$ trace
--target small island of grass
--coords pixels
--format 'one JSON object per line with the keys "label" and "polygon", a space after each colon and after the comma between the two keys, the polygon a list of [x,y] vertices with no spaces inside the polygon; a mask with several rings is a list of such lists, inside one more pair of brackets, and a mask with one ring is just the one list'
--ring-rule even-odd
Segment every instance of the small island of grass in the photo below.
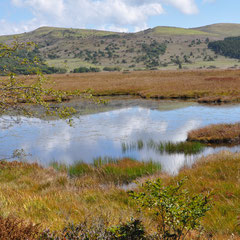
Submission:
{"label": "small island of grass", "polygon": [[204,143],[219,144],[239,144],[240,142],[240,123],[235,123],[237,124],[221,124],[211,125],[195,130],[193,130],[188,133],[188,137],[187,140],[190,141],[195,141]]}

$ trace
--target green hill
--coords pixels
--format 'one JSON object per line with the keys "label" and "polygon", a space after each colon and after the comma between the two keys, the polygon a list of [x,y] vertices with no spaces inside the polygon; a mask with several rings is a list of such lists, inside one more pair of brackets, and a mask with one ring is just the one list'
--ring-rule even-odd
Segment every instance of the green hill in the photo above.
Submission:
{"label": "green hill", "polygon": [[[76,68],[83,67],[105,69],[109,68],[126,70],[153,69],[176,69],[180,67],[191,69],[202,68],[221,68],[238,67],[239,63],[235,60],[220,55],[208,48],[208,43],[213,41],[222,40],[226,37],[233,36],[240,36],[240,24],[215,24],[196,28],[159,27],[149,29],[135,33],[120,33],[105,31],[81,29],[46,27],[42,27],[30,32],[16,35],[4,36],[0,36],[0,42],[9,42],[16,37],[21,41],[32,41],[38,44],[39,53],[42,59],[51,66],[65,68],[69,71],[73,71]],[[159,50],[164,48],[164,52]]]}
{"label": "green hill", "polygon": [[217,35],[226,37],[229,36],[240,36],[240,24],[224,23],[219,23],[221,24],[217,24],[209,25],[197,28],[193,28],[193,30],[201,31],[204,32]]}
{"label": "green hill", "polygon": [[203,31],[191,29],[182,28],[172,27],[156,27],[153,29],[154,33],[164,35],[195,35],[208,35],[209,33]]}

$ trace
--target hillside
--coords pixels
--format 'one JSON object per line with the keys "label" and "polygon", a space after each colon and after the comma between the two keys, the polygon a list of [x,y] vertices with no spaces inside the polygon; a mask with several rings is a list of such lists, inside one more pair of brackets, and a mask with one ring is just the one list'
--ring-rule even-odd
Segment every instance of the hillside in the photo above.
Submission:
{"label": "hillside", "polygon": [[240,36],[240,24],[224,23],[219,23],[221,24],[217,24],[209,25],[197,28],[193,28],[193,30],[201,31],[209,34],[213,34],[215,35],[227,37],[234,36]]}
{"label": "hillside", "polygon": [[129,70],[152,69],[172,69],[183,68],[187,69],[208,68],[236,68],[240,65],[237,60],[224,57],[215,53],[207,47],[209,42],[217,40],[222,40],[226,37],[231,36],[240,36],[240,24],[216,24],[195,28],[158,27],[135,33],[122,33],[94,30],[65,28],[43,27],[39,28],[32,32],[15,35],[5,36],[0,37],[0,42],[10,42],[15,36],[21,41],[32,41],[38,44],[40,56],[51,66],[65,68],[69,71],[73,71],[73,69],[81,67],[89,67],[102,69],[106,67],[118,67],[115,69]]}

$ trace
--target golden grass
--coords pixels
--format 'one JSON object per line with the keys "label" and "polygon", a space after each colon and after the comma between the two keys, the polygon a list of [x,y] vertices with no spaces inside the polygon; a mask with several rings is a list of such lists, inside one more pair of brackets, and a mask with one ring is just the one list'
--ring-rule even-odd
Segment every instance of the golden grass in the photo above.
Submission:
{"label": "golden grass", "polygon": [[[111,72],[89,73],[61,74],[53,74],[46,77],[50,79],[50,83],[48,87],[52,87],[56,90],[67,91],[72,92],[77,91],[84,92],[89,89],[93,90],[93,95],[98,96],[130,95],[145,98],[168,99],[189,99],[209,103],[232,102],[240,101],[240,70],[184,70],[166,71],[135,71],[125,74],[122,72]],[[36,76],[20,76],[21,79],[25,79],[26,82],[32,83],[35,77]]]}
{"label": "golden grass", "polygon": [[121,72],[108,73],[104,72],[98,73],[76,74],[52,75],[49,77],[56,83],[55,87],[59,90],[65,90],[72,91],[77,89],[82,91],[93,88],[95,95],[121,95],[125,94],[132,95],[137,95],[146,98],[167,98],[172,99],[176,98],[189,99],[199,99],[208,97],[208,101],[216,101],[215,97],[218,97],[218,101],[224,101],[227,97],[229,101],[236,101],[240,100],[240,70],[198,70],[196,71],[145,71],[131,72],[128,74],[124,74]]}
{"label": "golden grass", "polygon": [[[1,205],[0,212],[0,216],[6,217],[12,214],[26,221],[41,224],[41,229],[49,228],[52,230],[60,230],[69,222],[73,222],[78,223],[86,219],[89,221],[101,218],[106,220],[110,226],[124,222],[130,219],[130,217],[141,217],[148,232],[154,231],[156,226],[152,217],[143,214],[143,212],[139,214],[125,191],[111,184],[102,184],[98,177],[91,174],[73,178],[69,178],[64,171],[56,171],[52,168],[45,169],[36,164],[0,162],[0,201]],[[239,239],[240,231],[240,153],[221,152],[201,159],[190,169],[183,169],[178,176],[168,176],[159,173],[142,179],[142,181],[152,178],[162,177],[164,184],[173,183],[187,176],[188,180],[185,185],[191,194],[213,192],[213,209],[204,217],[202,222],[206,232],[202,239],[210,239],[209,235],[214,237],[211,239]],[[234,234],[235,238],[230,237]]]}
{"label": "golden grass", "polygon": [[198,129],[190,131],[188,134],[188,141],[197,141],[207,143],[240,143],[240,123],[235,123],[237,124],[220,124],[212,125]]}
{"label": "golden grass", "polygon": [[169,184],[170,183],[175,182],[187,176],[188,180],[186,183],[186,188],[192,193],[204,193],[213,192],[213,205],[212,210],[207,213],[206,217],[203,218],[203,225],[207,231],[208,234],[216,237],[213,239],[232,239],[229,237],[225,237],[232,234],[237,237],[233,239],[239,239],[240,231],[240,153],[220,152],[222,153],[207,156],[201,159],[190,169],[187,168],[182,170],[178,176],[174,177],[165,176],[163,179],[165,183]]}
{"label": "golden grass", "polygon": [[[69,222],[73,222],[78,223],[82,221],[100,218],[104,219],[111,225],[119,224],[120,221],[127,221],[132,217],[136,217],[136,212],[132,206],[125,191],[111,184],[108,185],[100,183],[99,179],[91,175],[89,176],[85,175],[77,178],[69,178],[66,173],[56,171],[52,168],[45,169],[35,164],[0,162],[0,202],[1,206],[0,211],[0,216],[6,217],[12,214],[18,218],[38,224],[41,223],[41,229],[49,228],[52,230],[60,230]],[[150,226],[150,218],[144,218],[144,222]]]}

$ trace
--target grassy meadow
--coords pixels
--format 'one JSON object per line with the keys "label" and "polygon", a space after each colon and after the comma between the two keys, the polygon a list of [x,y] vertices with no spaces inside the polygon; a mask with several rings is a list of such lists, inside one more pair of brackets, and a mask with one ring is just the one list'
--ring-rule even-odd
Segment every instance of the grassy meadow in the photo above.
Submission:
{"label": "grassy meadow", "polygon": [[[43,168],[35,164],[31,164],[16,162],[1,162],[0,181],[0,198],[1,204],[0,215],[6,218],[10,216],[39,225],[40,230],[48,229],[59,231],[69,222],[77,223],[85,221],[92,222],[105,221],[106,226],[111,226],[128,221],[132,217],[141,219],[148,233],[156,232],[156,219],[152,215],[137,211],[137,206],[131,201],[126,190],[118,185],[119,181],[114,181],[121,176],[129,176],[129,183],[135,178],[139,183],[144,182],[148,179],[155,179],[160,177],[165,185],[171,184],[187,176],[185,188],[189,190],[190,194],[207,193],[212,192],[212,208],[202,220],[204,230],[201,239],[237,239],[240,234],[239,209],[240,197],[239,185],[240,153],[221,152],[201,159],[190,169],[185,169],[181,170],[178,176],[170,176],[160,172],[158,167],[152,165],[135,162],[134,160],[126,159],[115,161],[96,160],[94,165],[85,166],[77,164],[69,167],[56,165],[49,168]],[[193,237],[196,235],[193,231],[187,239],[199,239]],[[142,171],[142,174],[133,174],[138,171]]]}
{"label": "grassy meadow", "polygon": [[108,72],[96,73],[70,74],[52,75],[48,78],[55,82],[55,88],[59,90],[70,91],[78,90],[83,91],[87,89],[93,89],[94,95],[101,96],[128,95],[137,96],[144,98],[169,99],[189,99],[201,102],[235,102],[240,100],[240,70],[190,70],[186,71],[142,71],[130,72],[126,74],[122,72],[106,73]]}

